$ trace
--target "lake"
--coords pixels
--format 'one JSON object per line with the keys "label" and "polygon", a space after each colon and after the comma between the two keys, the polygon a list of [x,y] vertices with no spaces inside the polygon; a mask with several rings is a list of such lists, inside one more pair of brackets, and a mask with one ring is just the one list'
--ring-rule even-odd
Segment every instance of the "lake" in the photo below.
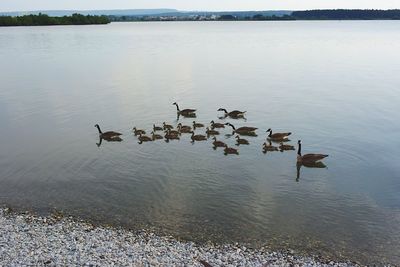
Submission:
{"label": "lake", "polygon": [[[0,79],[0,204],[45,214],[56,209],[83,219],[130,228],[135,230],[144,228],[179,238],[201,242],[241,242],[255,247],[265,245],[273,249],[292,249],[299,253],[321,255],[379,265],[385,263],[400,264],[400,112],[400,21],[294,21],[290,22],[183,22],[115,23],[99,26],[22,27],[0,28]],[[158,141],[140,144],[131,131],[134,126],[150,132],[153,124],[191,124],[194,118],[177,117],[175,101],[183,108],[197,108],[196,121],[207,124],[212,120],[242,126],[258,126],[257,137],[246,137],[251,145],[236,146],[230,129],[222,129],[218,139],[239,149],[239,155],[225,156],[221,148],[212,149],[212,140],[191,143],[190,135],[184,133],[179,141]],[[268,127],[277,132],[292,132],[289,144],[296,145],[301,138],[303,153],[325,153],[330,155],[323,161],[327,168],[296,168],[296,151],[262,153],[262,145],[266,138]],[[100,146],[96,123],[105,131],[112,130],[122,132],[123,142],[102,142]],[[221,108],[246,110],[246,120],[218,119],[223,113],[216,111]],[[205,133],[200,127],[195,133]]]}

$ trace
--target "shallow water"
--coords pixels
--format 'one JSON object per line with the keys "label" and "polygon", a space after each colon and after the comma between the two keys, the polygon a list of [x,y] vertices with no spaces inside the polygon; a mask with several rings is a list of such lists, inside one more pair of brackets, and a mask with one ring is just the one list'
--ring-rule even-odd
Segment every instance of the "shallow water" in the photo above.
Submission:
{"label": "shallow water", "polygon": [[[0,28],[0,135],[0,203],[47,213],[55,207],[76,216],[135,229],[150,227],[178,237],[200,241],[243,242],[275,248],[292,248],[299,252],[310,252],[368,263],[400,263],[400,167],[399,163],[400,104],[400,23],[395,21],[311,22],[114,23],[102,26],[77,26]],[[153,123],[160,124],[164,121],[177,125],[175,101],[183,108],[197,108],[197,122],[208,123],[222,115],[218,108],[247,110],[247,121],[225,119],[237,126],[258,126],[258,137],[246,137],[250,142],[250,146],[239,146],[239,155],[224,156],[222,149],[212,150],[211,140],[191,144],[189,135],[183,135],[180,141],[145,143],[140,145],[130,131],[133,126],[150,130]],[[301,168],[297,178],[296,151],[263,153],[261,147],[269,127],[276,131],[291,131],[291,145],[302,139],[304,153],[327,153],[326,168]],[[124,139],[121,143],[103,142],[99,148],[96,122],[105,130],[121,131]],[[225,128],[218,138],[235,147],[234,137],[225,136],[232,132]],[[180,117],[179,122],[190,124],[193,120]]]}

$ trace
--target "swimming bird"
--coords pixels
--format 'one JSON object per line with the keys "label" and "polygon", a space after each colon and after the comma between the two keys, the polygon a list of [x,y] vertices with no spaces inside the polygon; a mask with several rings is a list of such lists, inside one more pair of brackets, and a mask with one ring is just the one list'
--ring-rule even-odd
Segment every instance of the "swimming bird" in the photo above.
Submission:
{"label": "swimming bird", "polygon": [[263,149],[265,152],[270,151],[278,151],[278,147],[274,146],[273,147],[271,142],[269,142],[268,146],[267,143],[264,143],[263,145]]}
{"label": "swimming bird", "polygon": [[230,123],[225,123],[225,125],[229,125],[231,128],[232,126],[232,128],[235,133],[242,134],[246,134],[253,133],[254,135],[254,131],[258,129],[259,128],[253,127],[241,127],[237,129],[236,130],[235,126]]}
{"label": "swimming bird", "polygon": [[163,127],[155,126],[157,125],[153,124],[153,129],[154,133],[156,131],[163,131]]}
{"label": "swimming bird", "polygon": [[210,130],[207,126],[206,131],[207,135],[219,135],[219,132],[215,130],[210,129],[212,130]]}
{"label": "swimming bird", "polygon": [[213,120],[209,123],[211,123],[211,129],[218,128],[225,128],[225,125],[222,123],[215,123]]}
{"label": "swimming bird", "polygon": [[224,153],[225,155],[230,154],[235,154],[239,155],[239,153],[237,149],[231,148],[227,146],[229,145],[225,145]]}
{"label": "swimming bird", "polygon": [[291,132],[279,133],[273,133],[271,128],[270,128],[265,132],[269,132],[268,138],[274,140],[280,140],[287,139],[291,134]]}
{"label": "swimming bird", "polygon": [[141,134],[139,134],[138,138],[141,144],[141,142],[149,142],[154,140],[150,137],[146,136],[145,136]]}
{"label": "swimming bird", "polygon": [[160,134],[156,134],[153,132],[155,131],[151,132],[153,141],[156,140],[163,139],[163,136],[159,135]]}
{"label": "swimming bird", "polygon": [[281,142],[279,148],[282,153],[284,151],[295,150],[294,146],[290,145],[286,145]]}
{"label": "swimming bird", "polygon": [[177,125],[178,130],[181,132],[191,132],[192,129],[191,126],[183,125],[180,123]]}
{"label": "swimming bird", "polygon": [[177,113],[184,116],[186,115],[190,115],[192,114],[193,116],[196,111],[196,109],[186,109],[180,110],[178,105],[175,101],[172,105],[175,105],[177,109]]}
{"label": "swimming bird", "polygon": [[143,134],[147,134],[146,133],[144,130],[138,129],[135,127],[133,128],[134,134],[135,136]]}
{"label": "swimming bird", "polygon": [[193,131],[191,132],[192,134],[191,136],[192,142],[197,141],[205,141],[207,140],[206,136],[202,135],[195,135]]}
{"label": "swimming bird", "polygon": [[304,165],[308,164],[315,163],[329,156],[325,154],[308,154],[302,155],[301,152],[301,140],[298,140],[298,146],[297,159],[297,163],[300,163]]}
{"label": "swimming bird", "polygon": [[165,123],[164,121],[163,123],[163,129],[165,130],[169,129],[173,129],[173,126]]}
{"label": "swimming bird", "polygon": [[214,142],[213,140],[213,145],[215,148],[218,147],[225,147],[226,145],[224,142],[220,141],[217,140],[215,136],[213,138]]}
{"label": "swimming bird", "polygon": [[219,108],[218,111],[224,111],[224,113],[225,117],[230,116],[228,117],[235,118],[241,118],[245,116],[243,115],[247,112],[245,111],[234,110],[230,112],[229,113],[226,109],[222,108]]}
{"label": "swimming bird", "polygon": [[249,141],[245,139],[241,139],[237,134],[236,138],[237,144],[235,145],[241,145],[239,144],[245,145],[249,145]]}
{"label": "swimming bird", "polygon": [[101,130],[99,125],[97,123],[95,126],[98,130],[99,134],[99,137],[108,141],[107,139],[112,139],[117,137],[123,134],[120,133],[112,131],[108,131],[103,133]]}
{"label": "swimming bird", "polygon": [[194,120],[193,122],[193,128],[200,128],[204,127],[204,124],[198,123],[197,124]]}
{"label": "swimming bird", "polygon": [[178,135],[176,134],[171,134],[171,132],[172,131],[168,130],[164,137],[168,140],[178,140],[180,139]]}

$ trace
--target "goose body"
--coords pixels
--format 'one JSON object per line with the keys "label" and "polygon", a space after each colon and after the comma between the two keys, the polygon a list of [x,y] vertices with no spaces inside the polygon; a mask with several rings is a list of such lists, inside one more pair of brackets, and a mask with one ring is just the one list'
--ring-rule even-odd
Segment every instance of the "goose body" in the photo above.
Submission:
{"label": "goose body", "polygon": [[160,134],[155,134],[153,130],[152,135],[153,142],[155,140],[163,139],[163,136],[159,135]]}
{"label": "goose body", "polygon": [[147,133],[143,130],[139,129],[138,129],[135,127],[133,128],[134,134],[134,135],[138,136],[136,135],[143,135]]}
{"label": "goose body", "polygon": [[273,133],[271,128],[266,131],[269,132],[268,138],[274,140],[278,140],[287,139],[291,134],[291,132],[279,133]]}
{"label": "goose body", "polygon": [[177,135],[177,136],[181,133],[179,131],[173,130],[168,130],[164,133],[172,135]]}
{"label": "goose body", "polygon": [[217,140],[216,137],[213,137],[213,141],[214,139],[213,143],[214,147],[225,147],[226,145],[224,142],[220,141]]}
{"label": "goose body", "polygon": [[237,145],[243,144],[241,145],[248,145],[249,143],[249,141],[245,139],[241,139],[238,135],[236,137],[237,141],[236,139]]}
{"label": "goose body", "polygon": [[301,140],[298,140],[298,143],[297,162],[302,164],[306,166],[308,164],[312,164],[317,162],[329,156],[325,154],[308,154],[302,155],[301,152]]}
{"label": "goose body", "polygon": [[224,111],[225,118],[226,117],[228,116],[233,118],[244,117],[244,114],[247,112],[245,111],[234,110],[230,112],[229,113],[226,109],[222,108],[219,108],[218,111]]}
{"label": "goose body", "polygon": [[191,132],[192,128],[190,127],[192,126],[182,125],[180,122],[177,127],[179,131],[183,132],[182,131],[182,130],[186,130],[190,132]]}
{"label": "goose body", "polygon": [[210,130],[207,126],[206,131],[207,135],[219,135],[219,132],[215,130],[210,129],[212,130]]}
{"label": "goose body", "polygon": [[163,127],[155,126],[157,125],[153,124],[153,129],[154,133],[156,131],[163,131]]}
{"label": "goose body", "polygon": [[241,127],[236,129],[235,126],[230,123],[225,123],[225,125],[227,125],[231,127],[232,127],[233,131],[237,133],[246,133],[253,132],[259,128],[253,127]]}
{"label": "goose body", "polygon": [[138,136],[139,141],[142,142],[149,142],[154,140],[150,137],[146,136],[145,136],[141,134]]}
{"label": "goose body", "polygon": [[225,125],[222,123],[215,123],[213,120],[209,123],[211,123],[211,127],[212,129],[217,128],[225,128]]}
{"label": "goose body", "polygon": [[193,128],[200,128],[204,127],[204,124],[198,123],[197,124],[194,120],[193,122]]}
{"label": "goose body", "polygon": [[99,125],[97,123],[95,126],[98,130],[99,134],[99,137],[103,139],[108,141],[117,137],[123,134],[116,132],[112,131],[108,131],[103,133],[101,130]]}
{"label": "goose body", "polygon": [[224,153],[227,154],[234,154],[239,155],[239,153],[237,149],[231,148],[227,146],[229,145],[225,145]]}
{"label": "goose body", "polygon": [[175,102],[172,104],[175,105],[177,109],[177,113],[181,115],[193,115],[196,111],[196,109],[186,109],[180,110],[178,104]]}
{"label": "goose body", "polygon": [[164,121],[163,124],[163,128],[164,130],[173,129],[173,126],[165,123]]}
{"label": "goose body", "polygon": [[294,146],[290,145],[286,145],[281,142],[279,148],[282,152],[283,151],[295,150]]}
{"label": "goose body", "polygon": [[202,135],[195,135],[194,132],[190,132],[192,133],[191,137],[192,141],[205,141],[207,140],[206,136]]}
{"label": "goose body", "polygon": [[168,131],[165,135],[164,137],[168,140],[178,140],[180,139],[178,135],[176,134],[171,134],[171,131]]}
{"label": "goose body", "polygon": [[266,151],[278,151],[278,147],[274,146],[272,146],[271,141],[267,146],[267,143],[264,143],[263,146],[263,150]]}

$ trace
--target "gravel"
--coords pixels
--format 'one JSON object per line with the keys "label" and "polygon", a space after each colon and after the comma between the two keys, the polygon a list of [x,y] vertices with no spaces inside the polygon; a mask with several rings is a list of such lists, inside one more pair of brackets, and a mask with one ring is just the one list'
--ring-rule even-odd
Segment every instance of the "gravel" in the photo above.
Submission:
{"label": "gravel", "polygon": [[192,242],[182,242],[170,237],[162,237],[145,231],[135,232],[123,229],[99,227],[56,214],[49,217],[41,217],[30,214],[15,214],[4,208],[0,208],[0,266],[121,266],[204,266],[199,261],[204,261],[212,266],[328,266],[358,266],[352,263],[321,262],[311,257],[296,256],[292,253],[284,252],[274,252],[264,249],[250,249],[236,244],[216,246],[211,244],[205,245],[199,245]]}

